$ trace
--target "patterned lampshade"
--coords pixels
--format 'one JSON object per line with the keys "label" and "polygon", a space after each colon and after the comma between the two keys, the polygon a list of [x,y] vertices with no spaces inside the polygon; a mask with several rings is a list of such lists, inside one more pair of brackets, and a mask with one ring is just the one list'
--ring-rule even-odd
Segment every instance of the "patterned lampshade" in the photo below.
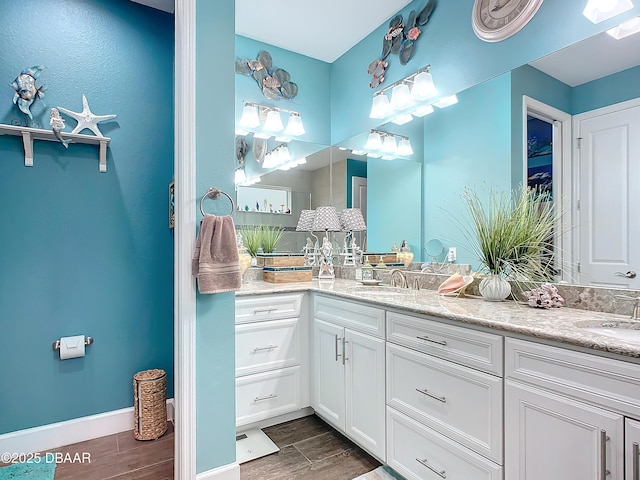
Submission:
{"label": "patterned lampshade", "polygon": [[337,212],[334,206],[320,206],[315,211],[315,216],[312,227],[312,231],[341,231],[341,227]]}
{"label": "patterned lampshade", "polygon": [[366,226],[361,210],[357,208],[349,208],[347,209],[343,209],[340,215],[340,221],[343,231],[366,231]]}
{"label": "patterned lampshade", "polygon": [[315,216],[315,210],[302,210],[296,227],[296,231],[312,231],[312,228]]}

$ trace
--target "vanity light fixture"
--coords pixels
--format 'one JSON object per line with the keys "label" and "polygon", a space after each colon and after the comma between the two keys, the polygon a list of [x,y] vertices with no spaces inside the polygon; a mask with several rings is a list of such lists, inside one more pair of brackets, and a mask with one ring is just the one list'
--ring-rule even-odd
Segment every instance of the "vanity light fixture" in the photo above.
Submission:
{"label": "vanity light fixture", "polygon": [[427,104],[420,107],[412,112],[412,115],[418,117],[423,117],[430,114],[434,112],[434,108],[431,104]]}
{"label": "vanity light fixture", "polygon": [[610,36],[618,40],[639,32],[640,32],[640,16],[637,16],[621,24],[606,31]]}
{"label": "vanity light fixture", "polygon": [[444,97],[433,103],[436,107],[441,108],[445,108],[447,107],[458,103],[458,99],[456,94],[450,96]]}
{"label": "vanity light fixture", "polygon": [[298,159],[288,162],[284,164],[279,167],[279,170],[285,171],[307,163],[307,161],[306,157],[303,157]]}
{"label": "vanity light fixture", "polygon": [[397,125],[403,125],[413,120],[413,117],[411,113],[405,113],[407,114],[402,114],[393,119],[391,122]]}
{"label": "vanity light fixture", "polygon": [[262,163],[262,168],[274,168],[279,166],[291,160],[292,158],[287,145],[283,143],[277,146],[270,151],[265,154],[264,159]]}
{"label": "vanity light fixture", "polygon": [[390,154],[395,154],[397,150],[397,142],[395,136],[389,135],[384,137],[383,143],[381,148],[382,152]]}
{"label": "vanity light fixture", "polygon": [[236,184],[236,186],[248,186],[252,185],[261,181],[261,177],[259,176],[248,179],[247,179],[242,182]]}
{"label": "vanity light fixture", "polygon": [[[432,66],[428,65],[404,78],[387,86],[374,94],[371,108],[370,117],[380,119],[385,118],[391,114],[394,110],[406,110],[415,104],[415,102],[422,102],[437,95],[437,90],[434,84],[432,76],[429,71]],[[391,102],[385,93],[391,89]]]}
{"label": "vanity light fixture", "polygon": [[390,155],[382,155],[381,158],[383,160],[389,161],[394,159],[396,158]]}
{"label": "vanity light fixture", "polygon": [[367,141],[365,145],[365,149],[370,150],[380,150],[382,146],[382,138],[380,133],[372,130],[369,135]]}
{"label": "vanity light fixture", "polygon": [[634,6],[632,0],[589,0],[582,14],[593,23],[598,23],[618,15],[633,8]]}
{"label": "vanity light fixture", "polygon": [[408,138],[401,138],[398,144],[397,150],[397,154],[401,156],[409,156],[414,154],[412,147]]}
{"label": "vanity light fixture", "polygon": [[377,130],[371,130],[365,148],[367,156],[374,158],[378,158],[382,157],[385,160],[391,160],[395,159],[397,155],[404,156],[411,156],[413,152],[409,138],[405,136]]}
{"label": "vanity light fixture", "polygon": [[[305,134],[305,131],[300,112],[298,112],[278,107],[270,106],[247,101],[244,101],[243,112],[238,124],[241,129],[248,132],[253,132],[255,138],[269,138],[272,134],[284,130],[285,135],[290,136],[299,136]],[[289,118],[286,130],[283,124],[280,112],[289,113]],[[262,129],[268,133],[256,131],[260,126],[263,121],[264,123]]]}
{"label": "vanity light fixture", "polygon": [[235,170],[234,177],[234,182],[236,185],[244,183],[247,180],[244,166],[240,166]]}

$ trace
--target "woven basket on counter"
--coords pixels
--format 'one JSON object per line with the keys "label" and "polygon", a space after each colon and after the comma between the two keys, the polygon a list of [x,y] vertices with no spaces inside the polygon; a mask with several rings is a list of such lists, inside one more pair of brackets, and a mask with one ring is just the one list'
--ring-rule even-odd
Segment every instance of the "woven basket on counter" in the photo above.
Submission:
{"label": "woven basket on counter", "polygon": [[138,440],[153,440],[158,438],[164,434],[167,430],[166,389],[166,374],[164,370],[158,369],[153,369],[139,372],[133,376],[134,398],[134,437]]}

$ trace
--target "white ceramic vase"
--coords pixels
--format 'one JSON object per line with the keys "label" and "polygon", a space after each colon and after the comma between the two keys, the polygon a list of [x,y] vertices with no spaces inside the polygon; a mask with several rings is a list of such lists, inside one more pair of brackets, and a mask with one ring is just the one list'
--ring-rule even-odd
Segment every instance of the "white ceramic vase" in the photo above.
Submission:
{"label": "white ceramic vase", "polygon": [[495,274],[489,274],[479,283],[479,291],[483,298],[488,301],[495,301],[497,302],[502,301],[508,297],[511,292],[511,286],[509,282],[499,275]]}

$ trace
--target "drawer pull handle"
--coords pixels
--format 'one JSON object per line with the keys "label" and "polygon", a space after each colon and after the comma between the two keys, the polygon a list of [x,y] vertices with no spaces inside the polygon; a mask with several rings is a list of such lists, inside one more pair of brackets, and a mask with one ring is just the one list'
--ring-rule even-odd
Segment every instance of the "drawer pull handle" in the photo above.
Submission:
{"label": "drawer pull handle", "polygon": [[433,343],[440,345],[445,346],[448,344],[446,343],[448,342],[444,341],[433,340],[426,336],[417,336],[416,338],[420,340],[421,340]]}
{"label": "drawer pull handle", "polygon": [[265,397],[255,397],[254,402],[256,402],[273,399],[278,397],[278,395],[276,394],[271,394]]}
{"label": "drawer pull handle", "polygon": [[422,460],[418,458],[415,460],[427,468],[441,477],[441,478],[446,479],[446,471],[444,470],[439,470],[429,464],[427,459]]}
{"label": "drawer pull handle", "polygon": [[347,359],[348,361],[348,358],[346,356],[346,345],[348,342],[344,336],[342,339],[342,363],[344,366]]}
{"label": "drawer pull handle", "polygon": [[276,307],[270,307],[268,308],[255,308],[254,310],[254,314],[265,313],[270,313],[278,310],[278,308]]}
{"label": "drawer pull handle", "polygon": [[265,351],[269,351],[278,348],[278,346],[276,345],[270,345],[266,347],[255,347],[253,351],[256,352]]}
{"label": "drawer pull handle", "polygon": [[611,472],[607,468],[607,442],[610,438],[605,430],[601,430],[600,434],[601,446],[600,444],[601,450],[601,480],[606,480],[606,478]]}
{"label": "drawer pull handle", "polygon": [[634,441],[633,446],[633,452],[632,454],[633,458],[632,460],[633,480],[640,480],[640,474],[638,462],[639,457],[640,453],[640,448],[638,443]]}
{"label": "drawer pull handle", "polygon": [[423,390],[416,388],[416,391],[422,394],[439,401],[443,403],[446,403],[446,397],[444,396],[438,396],[431,393],[426,390],[427,389]]}
{"label": "drawer pull handle", "polygon": [[337,336],[339,335],[335,335],[335,360],[337,363],[338,357],[342,356],[338,353],[338,344],[340,339],[341,338]]}

